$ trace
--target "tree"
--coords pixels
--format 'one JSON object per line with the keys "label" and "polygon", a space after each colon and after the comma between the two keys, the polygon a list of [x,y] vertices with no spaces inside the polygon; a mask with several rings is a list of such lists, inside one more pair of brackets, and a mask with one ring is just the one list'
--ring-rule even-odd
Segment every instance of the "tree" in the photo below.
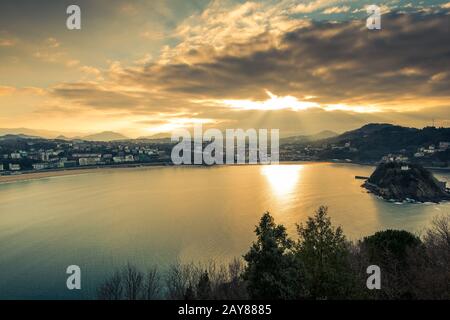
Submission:
{"label": "tree", "polygon": [[185,299],[189,284],[189,280],[188,267],[184,266],[179,263],[173,264],[166,273],[165,283],[166,281],[167,295],[168,299],[173,300],[181,300]]}
{"label": "tree", "polygon": [[142,272],[138,270],[135,266],[129,264],[124,268],[122,277],[123,281],[124,293],[124,298],[127,300],[137,300],[141,298],[143,288],[143,284],[144,276]]}
{"label": "tree", "polygon": [[327,214],[327,207],[321,206],[316,212],[314,216],[308,218],[306,224],[297,225],[297,230],[299,237],[296,247],[295,254],[299,265],[303,274],[303,284],[306,296],[313,299],[346,298],[350,296],[354,287],[354,280],[349,263],[349,247],[341,227],[334,228]]}
{"label": "tree", "polygon": [[370,265],[374,264],[381,268],[382,276],[382,289],[371,294],[381,299],[414,299],[415,295],[413,287],[415,286],[415,277],[411,272],[425,257],[425,252],[420,240],[418,237],[411,233],[403,230],[386,230],[377,232],[373,235],[364,238],[360,244],[362,256]]}
{"label": "tree", "polygon": [[370,263],[379,264],[383,265],[389,263],[393,259],[394,259],[403,266],[406,262],[408,250],[416,247],[420,245],[421,241],[418,237],[411,233],[403,230],[386,230],[377,232],[373,235],[364,238],[362,242],[362,246],[368,256]]}
{"label": "tree", "polygon": [[257,240],[252,245],[248,253],[244,256],[247,266],[244,272],[243,277],[247,282],[248,293],[252,299],[287,299],[295,297],[295,266],[291,250],[293,243],[288,237],[285,227],[281,225],[276,225],[273,218],[268,211],[262,217],[259,224],[255,230]]}
{"label": "tree", "polygon": [[159,296],[161,289],[161,280],[157,267],[152,267],[147,273],[145,278],[144,289],[144,298],[147,300],[153,300],[159,297]]}
{"label": "tree", "polygon": [[111,277],[102,283],[99,287],[97,291],[97,298],[100,300],[121,300],[122,298],[122,294],[123,290],[122,285],[122,280],[121,273],[119,272],[115,272]]}
{"label": "tree", "polygon": [[196,296],[193,288],[192,285],[189,284],[185,292],[184,296],[184,300],[195,300],[196,298]]}
{"label": "tree", "polygon": [[210,300],[212,299],[212,295],[211,284],[209,278],[208,272],[205,270],[200,276],[200,278],[198,282],[196,290],[197,292],[197,299],[202,300]]}
{"label": "tree", "polygon": [[444,214],[435,217],[432,221],[431,225],[425,233],[423,240],[424,253],[416,249],[408,256],[408,271],[412,272],[413,294],[414,298],[421,299],[428,299],[435,300],[439,299],[450,300],[450,214]]}

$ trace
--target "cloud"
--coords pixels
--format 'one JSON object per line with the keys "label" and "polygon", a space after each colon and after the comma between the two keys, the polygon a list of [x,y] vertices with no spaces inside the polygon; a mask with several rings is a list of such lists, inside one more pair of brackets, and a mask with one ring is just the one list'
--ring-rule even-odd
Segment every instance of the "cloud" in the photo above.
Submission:
{"label": "cloud", "polygon": [[[313,22],[308,26],[277,36],[256,36],[245,44],[240,45],[240,53],[236,55],[232,54],[233,50],[224,50],[224,54],[193,63],[169,63],[163,64],[153,63],[141,69],[122,69],[122,79],[150,88],[156,88],[167,93],[218,98],[264,98],[264,88],[278,95],[312,95],[318,97],[317,102],[326,103],[388,103],[399,99],[403,96],[414,96],[418,98],[448,96],[449,89],[433,85],[428,80],[436,74],[449,71],[448,62],[450,47],[447,37],[447,19],[445,15],[403,14],[392,13],[383,17],[383,32],[371,32],[366,29],[363,21],[348,21],[339,23]],[[203,57],[200,47],[194,54]]]}
{"label": "cloud", "polygon": [[440,72],[433,75],[430,80],[434,82],[440,82],[446,80],[449,76],[449,72]]}
{"label": "cloud", "polygon": [[301,3],[294,7],[291,11],[293,13],[311,13],[315,11],[317,11],[335,3],[339,1],[329,0],[314,0],[312,1],[306,1],[306,3]]}
{"label": "cloud", "polygon": [[[297,130],[314,131],[325,127],[338,131],[357,126],[367,121],[401,121],[406,124],[426,123],[426,110],[444,110],[449,107],[449,69],[448,16],[445,11],[429,13],[413,11],[406,13],[393,12],[382,15],[382,31],[369,31],[365,26],[366,13],[363,7],[357,15],[341,15],[342,19],[330,22],[324,15],[348,12],[355,6],[349,1],[304,1],[288,0],[248,2],[214,0],[180,20],[169,21],[177,14],[163,4],[155,6],[167,14],[168,22],[155,25],[143,23],[125,38],[105,38],[100,50],[111,52],[101,62],[89,60],[99,52],[95,50],[89,55],[74,55],[72,42],[57,34],[29,47],[34,49],[35,58],[56,63],[49,66],[33,60],[36,65],[52,68],[65,68],[65,82],[54,85],[55,81],[48,81],[50,87],[42,94],[47,99],[34,109],[58,117],[68,114],[93,119],[106,122],[114,118],[114,124],[142,128],[152,127],[156,130],[208,120],[204,125],[243,127],[279,127],[290,132]],[[126,21],[144,21],[143,1],[129,6],[122,1],[115,1],[112,10]],[[111,51],[113,40],[131,52],[125,52],[121,48]]]}
{"label": "cloud", "polygon": [[350,9],[350,7],[348,6],[341,6],[339,7],[338,6],[334,7],[328,8],[323,11],[324,14],[332,14],[345,13],[349,11]]}
{"label": "cloud", "polygon": [[52,94],[60,98],[63,98],[76,104],[83,106],[83,105],[105,110],[110,109],[131,109],[139,104],[138,99],[131,94],[123,91],[117,91],[113,89],[109,89],[95,83],[80,82],[78,83],[71,83],[61,84],[53,88]]}
{"label": "cloud", "polygon": [[16,43],[16,41],[12,39],[0,38],[0,47],[11,47],[15,45]]}
{"label": "cloud", "polygon": [[8,86],[0,86],[0,96],[4,96],[13,94],[16,90],[16,88]]}
{"label": "cloud", "polygon": [[47,47],[52,48],[57,48],[61,46],[59,45],[61,45],[59,41],[52,37],[48,38],[45,42],[45,45],[46,43]]}
{"label": "cloud", "polygon": [[[274,35],[279,35],[305,25],[309,25],[308,21],[291,18],[290,14],[294,1],[283,0],[275,3],[271,2],[255,2],[235,3],[231,1],[212,1],[202,12],[192,15],[177,26],[174,36],[182,41],[174,47],[166,47],[163,51],[162,62],[167,63],[184,62],[189,63],[222,54],[224,50],[233,50],[237,53],[246,47],[241,44],[245,44],[250,40],[257,38],[263,38],[267,39]],[[254,46],[268,45],[266,41],[262,43],[252,42]]]}
{"label": "cloud", "polygon": [[119,12],[127,15],[134,16],[138,14],[139,12],[139,8],[134,5],[130,3],[122,3],[124,4],[119,4]]}
{"label": "cloud", "polygon": [[34,57],[40,60],[51,63],[67,63],[68,57],[67,59],[67,54],[66,50],[61,47],[61,43],[56,39],[52,37],[46,39],[38,45],[36,50],[33,54]]}
{"label": "cloud", "polygon": [[105,79],[102,76],[102,72],[101,70],[91,66],[82,66],[78,69],[85,75],[85,79],[93,78],[94,79],[98,81],[101,81]]}
{"label": "cloud", "polygon": [[[253,123],[246,117],[272,119],[274,124],[281,123],[274,120],[278,111],[283,121],[293,112],[316,121],[318,115],[324,119],[321,123],[339,130],[340,126],[332,125],[330,115],[338,115],[348,123],[360,123],[356,119],[390,121],[383,117],[388,114],[395,119],[400,119],[398,112],[408,112],[425,108],[448,106],[450,88],[447,79],[450,70],[447,62],[450,48],[447,38],[447,19],[446,15],[408,14],[391,13],[383,16],[382,32],[374,32],[366,29],[364,20],[354,20],[335,23],[312,21],[307,25],[278,34],[258,34],[239,44],[231,43],[212,56],[208,56],[209,48],[200,46],[194,51],[188,52],[180,51],[178,58],[172,62],[146,59],[144,64],[127,67],[118,62],[112,62],[109,69],[95,74],[105,79],[96,83],[82,82],[74,84],[61,84],[52,90],[53,95],[77,105],[110,112],[127,112],[141,119],[161,119],[172,126],[175,122],[168,114],[187,113],[194,119],[215,119],[222,125]],[[188,63],[182,62],[186,56],[197,56]],[[411,119],[402,118],[405,123],[412,123]],[[269,100],[266,91],[274,93]],[[167,128],[158,124],[157,128]],[[312,128],[318,124],[304,127]]]}
{"label": "cloud", "polygon": [[67,67],[74,67],[79,65],[80,63],[80,61],[76,59],[71,59],[67,61],[66,64]]}
{"label": "cloud", "polygon": [[17,45],[18,39],[17,39],[8,32],[4,30],[0,30],[0,47],[13,47]]}
{"label": "cloud", "polygon": [[20,88],[9,86],[0,86],[0,96],[10,96],[16,93],[21,93],[19,94],[26,95],[43,96],[47,94],[47,92],[45,89],[36,87],[24,87]]}

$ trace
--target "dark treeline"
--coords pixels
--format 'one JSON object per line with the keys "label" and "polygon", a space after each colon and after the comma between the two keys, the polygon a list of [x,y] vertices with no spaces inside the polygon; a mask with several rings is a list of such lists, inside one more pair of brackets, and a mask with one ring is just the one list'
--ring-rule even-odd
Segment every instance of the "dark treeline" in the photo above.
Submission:
{"label": "dark treeline", "polygon": [[[171,299],[175,300],[254,299],[450,299],[450,216],[446,215],[435,218],[430,228],[420,237],[406,231],[392,230],[381,231],[355,242],[348,241],[341,228],[332,226],[326,207],[321,207],[306,222],[297,226],[297,239],[293,240],[288,235],[284,226],[276,224],[272,216],[268,212],[263,215],[255,230],[257,238],[243,259],[236,259],[227,266],[211,262],[207,264],[174,264],[162,274],[155,266],[144,272],[129,264],[106,280],[98,289],[98,299]],[[369,265],[378,265],[381,270],[381,289],[369,290],[365,284],[369,276],[366,272]]]}

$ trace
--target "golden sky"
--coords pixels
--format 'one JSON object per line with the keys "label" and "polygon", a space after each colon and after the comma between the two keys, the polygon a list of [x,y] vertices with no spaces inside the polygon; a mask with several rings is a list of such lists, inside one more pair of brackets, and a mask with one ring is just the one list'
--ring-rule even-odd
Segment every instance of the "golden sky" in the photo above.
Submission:
{"label": "golden sky", "polygon": [[[431,124],[433,118],[441,127],[450,125],[450,43],[449,39],[450,1],[369,1],[281,0],[249,1],[227,0],[96,0],[62,1],[2,0],[0,7],[0,128],[25,128],[48,130],[48,135],[58,134],[75,135],[106,131],[116,131],[131,137],[148,136],[202,123],[205,127],[228,128],[279,128],[282,136],[330,130],[340,132],[358,127],[369,122],[388,122],[403,125],[421,127]],[[382,31],[369,31],[365,25],[367,4],[379,4],[382,8]],[[71,4],[79,4],[82,14],[82,30],[66,29],[66,7]]]}

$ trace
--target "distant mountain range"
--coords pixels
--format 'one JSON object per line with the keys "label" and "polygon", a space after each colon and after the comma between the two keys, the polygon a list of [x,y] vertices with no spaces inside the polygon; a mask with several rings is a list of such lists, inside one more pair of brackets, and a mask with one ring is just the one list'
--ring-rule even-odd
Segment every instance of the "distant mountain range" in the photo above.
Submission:
{"label": "distant mountain range", "polygon": [[119,133],[114,132],[110,131],[105,131],[100,133],[88,135],[83,137],[78,137],[78,139],[80,139],[88,141],[107,141],[105,142],[112,141],[128,140],[131,139]]}
{"label": "distant mountain range", "polygon": [[[37,130],[22,128],[15,129],[0,129],[0,136],[5,135],[23,136],[24,138],[28,137],[64,140],[74,140],[97,141],[114,141],[129,140],[130,138],[122,134],[112,131],[108,131],[87,135],[83,135],[79,134],[70,136],[56,132],[43,130]],[[293,136],[285,138],[281,138],[281,143],[293,143],[308,142],[337,136],[339,134],[331,131],[327,130],[311,135],[305,135]],[[161,133],[148,136],[142,136],[135,139],[137,140],[147,140],[170,141],[171,137],[171,133]]]}
{"label": "distant mountain range", "polygon": [[26,139],[42,139],[42,137],[33,136],[22,134],[7,134],[5,135],[0,135],[0,140],[9,140]]}
{"label": "distant mountain range", "polygon": [[73,133],[61,134],[60,132],[47,130],[34,129],[22,128],[0,128],[0,136],[12,135],[13,136],[27,138],[43,138],[48,139],[71,140],[78,140],[95,141],[107,141],[126,140],[131,139],[121,134],[110,131],[106,131],[99,133],[92,134],[88,135],[84,135],[79,133]]}
{"label": "distant mountain range", "polygon": [[[377,124],[368,124],[358,129],[349,131],[341,134],[326,130],[312,135],[302,135],[289,137],[280,139],[280,144],[310,145],[318,147],[325,145],[343,145],[348,142],[352,149],[324,150],[320,157],[329,158],[350,159],[359,161],[379,159],[381,156],[390,153],[395,153],[402,150],[406,153],[412,153],[416,152],[418,147],[433,145],[437,145],[441,142],[450,142],[450,128],[442,128],[428,127],[421,129],[404,127],[385,123],[379,123]],[[87,135],[70,136],[58,134],[49,137],[48,135],[52,131],[46,131],[26,129],[0,129],[0,136],[10,135],[9,137],[29,139],[38,138],[45,138],[67,140],[106,141],[113,141],[129,140],[131,139],[119,133],[108,131],[95,134]],[[135,140],[152,140],[156,142],[170,142],[170,135],[164,133],[150,136],[140,137]],[[42,135],[38,133],[44,133],[47,135]]]}
{"label": "distant mountain range", "polygon": [[[49,138],[49,139],[54,138],[62,133],[60,133],[60,132],[48,130],[33,129],[23,128],[0,128],[0,136],[9,135],[22,135],[34,137]],[[77,136],[77,133],[72,134]]]}

